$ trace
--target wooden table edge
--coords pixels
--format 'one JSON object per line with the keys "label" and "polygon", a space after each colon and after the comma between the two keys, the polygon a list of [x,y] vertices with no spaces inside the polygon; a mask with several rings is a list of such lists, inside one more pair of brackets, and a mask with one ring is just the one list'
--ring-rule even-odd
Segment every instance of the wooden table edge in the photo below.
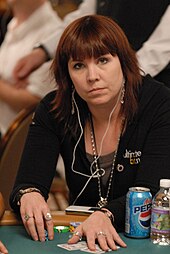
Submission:
{"label": "wooden table edge", "polygon": [[[70,224],[70,222],[80,222],[84,221],[87,217],[87,215],[79,215],[67,214],[63,211],[51,211],[51,213],[53,220],[55,226],[60,225],[66,226]],[[9,210],[5,210],[5,211],[1,219],[0,220],[0,226],[9,225],[21,225],[22,223],[21,219],[18,217],[17,216],[13,211]]]}

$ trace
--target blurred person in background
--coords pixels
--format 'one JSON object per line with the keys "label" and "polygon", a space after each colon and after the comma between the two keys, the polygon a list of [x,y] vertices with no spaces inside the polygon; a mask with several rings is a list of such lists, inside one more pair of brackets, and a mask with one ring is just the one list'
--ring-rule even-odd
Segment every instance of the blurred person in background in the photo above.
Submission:
{"label": "blurred person in background", "polygon": [[[137,53],[139,64],[144,72],[149,74],[157,80],[165,83],[170,88],[170,67],[169,63],[170,59],[170,31],[169,27],[170,19],[170,13],[169,0],[140,0],[136,1],[132,0],[95,0],[91,1],[85,0],[79,6],[77,12],[75,12],[73,16],[68,14],[66,20],[72,21],[73,19],[77,18],[86,11],[86,8],[91,10],[91,13],[95,13],[108,16],[112,18],[121,26],[128,38],[132,47]],[[45,56],[47,52],[53,58],[60,35],[60,31],[55,33],[48,39],[40,42],[45,47],[46,51],[41,47],[33,52],[25,58],[20,61],[15,68],[14,75],[16,79],[21,79],[44,62],[46,58]]]}
{"label": "blurred person in background", "polygon": [[125,33],[133,49],[137,52],[137,56],[139,64],[142,69],[146,74],[148,73],[157,80],[164,83],[170,88],[170,31],[169,27],[170,19],[170,0],[136,0],[138,1],[130,0],[111,0],[97,0],[97,13],[99,14],[108,16],[114,19],[121,27]]}
{"label": "blurred person in background", "polygon": [[170,88],[170,29],[168,29],[168,24],[170,24],[170,5],[169,5],[166,10],[161,19],[158,25],[147,41],[143,43],[142,47],[137,51],[137,56],[141,69],[145,71],[145,73],[148,73],[157,80],[164,83],[166,86]]}
{"label": "blurred person in background", "polygon": [[[19,111],[32,105],[36,105],[43,96],[51,90],[53,89],[53,85],[50,80],[48,73],[50,63],[48,62],[42,65],[41,67],[26,78],[19,81],[14,80],[13,75],[13,70],[18,60],[27,54],[32,51],[33,46],[40,40],[42,40],[49,36],[61,26],[62,20],[58,17],[56,12],[52,8],[50,2],[46,0],[7,0],[8,5],[12,12],[13,16],[12,20],[8,24],[6,36],[0,48],[0,131],[3,136]],[[18,86],[22,81],[22,88]]]}

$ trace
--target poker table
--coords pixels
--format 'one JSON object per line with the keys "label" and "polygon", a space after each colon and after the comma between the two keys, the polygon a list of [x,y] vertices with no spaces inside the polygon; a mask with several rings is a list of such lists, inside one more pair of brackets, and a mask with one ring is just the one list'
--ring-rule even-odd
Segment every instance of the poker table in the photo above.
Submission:
{"label": "poker table", "polygon": [[[10,211],[5,211],[4,215],[0,221],[0,239],[7,247],[9,251],[9,254],[53,254],[70,254],[87,253],[82,251],[78,250],[69,251],[61,248],[56,245],[66,243],[68,239],[70,234],[69,232],[65,233],[61,233],[55,232],[55,237],[53,241],[37,242],[33,241],[28,235],[25,230],[20,219],[16,217],[14,213]],[[150,239],[134,239],[125,237],[122,233],[120,235],[127,245],[126,249],[122,248],[118,249],[116,253],[125,254],[168,254],[170,249],[169,247],[158,246],[151,243]],[[55,225],[68,225],[72,221],[82,221],[87,217],[85,216],[67,215],[63,212],[53,212],[52,215]]]}

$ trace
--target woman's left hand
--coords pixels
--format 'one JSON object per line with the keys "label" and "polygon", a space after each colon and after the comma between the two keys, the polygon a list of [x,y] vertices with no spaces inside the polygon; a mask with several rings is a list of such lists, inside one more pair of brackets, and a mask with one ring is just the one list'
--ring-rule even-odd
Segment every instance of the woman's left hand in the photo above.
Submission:
{"label": "woman's left hand", "polygon": [[81,224],[76,228],[74,233],[73,234],[72,238],[69,239],[68,243],[71,244],[77,243],[80,240],[82,236],[85,236],[87,241],[88,248],[93,251],[96,251],[95,242],[97,240],[99,245],[102,250],[107,251],[110,249],[115,250],[117,249],[116,244],[116,243],[122,247],[126,247],[126,245],[123,241],[119,236],[112,224],[109,218],[103,213],[99,211],[97,211],[92,214]]}

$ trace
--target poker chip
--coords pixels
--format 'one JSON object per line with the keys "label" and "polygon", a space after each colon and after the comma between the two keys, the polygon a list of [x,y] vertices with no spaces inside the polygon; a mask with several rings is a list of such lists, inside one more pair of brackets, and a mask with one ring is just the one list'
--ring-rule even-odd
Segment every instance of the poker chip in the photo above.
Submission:
{"label": "poker chip", "polygon": [[68,226],[54,226],[54,232],[62,233],[69,232],[70,231],[70,227]]}
{"label": "poker chip", "polygon": [[81,224],[83,222],[70,222],[70,226],[73,226],[75,228]]}
{"label": "poker chip", "polygon": [[74,232],[75,228],[81,224],[81,222],[70,222],[70,232]]}
{"label": "poker chip", "polygon": [[44,230],[45,234],[45,241],[48,241],[48,231],[46,230]]}

